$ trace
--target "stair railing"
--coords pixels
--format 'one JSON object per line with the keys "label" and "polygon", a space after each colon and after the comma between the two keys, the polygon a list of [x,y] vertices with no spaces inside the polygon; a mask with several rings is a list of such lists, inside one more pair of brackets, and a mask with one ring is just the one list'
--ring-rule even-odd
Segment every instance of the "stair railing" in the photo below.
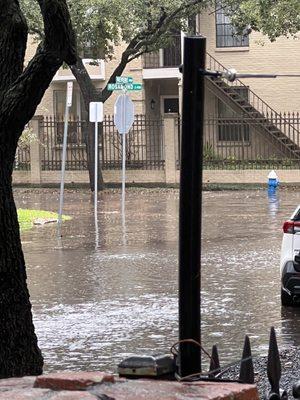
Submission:
{"label": "stair railing", "polygon": [[[286,114],[279,113],[276,111],[268,104],[239,79],[236,79],[233,83],[226,80],[226,84],[230,87],[241,87],[246,89],[248,94],[248,99],[243,98],[236,90],[237,96],[241,99],[245,100],[265,118],[270,124],[276,127],[287,137],[294,142],[296,146],[300,146],[300,131],[291,123],[290,119],[286,118]],[[218,71],[227,71],[229,70],[211,55],[207,52],[207,58],[206,65],[207,69]],[[266,121],[262,123],[266,126]]]}

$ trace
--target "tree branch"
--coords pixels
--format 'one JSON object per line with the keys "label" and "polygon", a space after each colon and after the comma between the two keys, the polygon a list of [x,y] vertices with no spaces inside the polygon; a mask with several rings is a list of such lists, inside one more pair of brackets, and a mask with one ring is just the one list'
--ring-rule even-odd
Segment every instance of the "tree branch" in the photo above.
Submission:
{"label": "tree branch", "polygon": [[85,105],[86,111],[90,110],[89,109],[89,102],[91,101],[95,101],[97,100],[97,96],[100,97],[99,92],[96,88],[90,77],[86,68],[82,61],[82,60],[78,55],[77,58],[76,64],[70,66],[70,68],[78,83],[82,94]]}
{"label": "tree branch", "polygon": [[0,34],[0,69],[1,73],[0,78],[0,91],[5,91],[16,79],[22,73],[26,47],[28,30],[27,25],[19,6],[18,2],[14,0],[0,0],[0,27],[1,25]]}
{"label": "tree branch", "polygon": [[64,61],[69,64],[76,63],[76,49],[74,33],[72,28],[69,14],[65,0],[38,0],[41,7],[44,23],[45,38],[44,42],[40,44],[35,55],[19,78],[12,84],[5,94],[2,105],[3,112],[1,113],[0,120],[4,126],[11,125],[21,130],[25,124],[31,119],[46,90],[50,84],[55,74]]}
{"label": "tree branch", "polygon": [[[127,64],[131,61],[148,51],[145,48],[150,46],[156,43],[156,42],[162,35],[166,33],[169,27],[175,18],[179,18],[186,10],[195,6],[195,5],[203,3],[203,0],[193,0],[184,4],[169,15],[165,13],[164,8],[157,23],[153,27],[152,29],[148,29],[138,34],[128,45],[125,51],[123,52],[121,60],[119,64],[114,71],[108,81],[109,84],[115,81],[116,76],[120,76],[123,72]],[[110,97],[111,93],[107,89],[107,85],[102,92],[102,101],[104,102]]]}

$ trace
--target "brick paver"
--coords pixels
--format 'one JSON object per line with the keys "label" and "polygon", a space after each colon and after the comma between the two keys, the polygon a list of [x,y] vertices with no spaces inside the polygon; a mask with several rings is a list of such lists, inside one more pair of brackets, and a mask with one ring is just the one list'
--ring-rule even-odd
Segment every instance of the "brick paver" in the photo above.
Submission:
{"label": "brick paver", "polygon": [[111,374],[100,372],[63,372],[61,373],[55,373],[41,376],[37,377],[35,382],[34,387],[43,388],[49,388],[53,390],[82,390],[94,385],[99,384],[106,382],[114,382],[114,376]]}
{"label": "brick paver", "polygon": [[194,399],[201,400],[259,400],[257,389],[254,385],[243,385],[236,383],[215,383],[211,382],[185,383],[163,381],[137,380],[118,382],[112,385],[104,384],[99,387],[95,387],[91,392],[99,395],[104,394],[117,400],[190,400]]}
{"label": "brick paver", "polygon": [[59,373],[51,374],[35,377],[13,378],[0,380],[0,400],[259,400],[258,393],[255,385],[244,385],[236,383],[227,383],[205,382],[181,383],[174,381],[144,380],[128,380],[116,377],[110,374],[99,372],[63,372]]}
{"label": "brick paver", "polygon": [[49,395],[51,391],[50,390],[42,389],[36,389],[28,388],[30,389],[15,390],[11,390],[3,392],[0,392],[0,400],[44,400],[49,399],[48,395]]}

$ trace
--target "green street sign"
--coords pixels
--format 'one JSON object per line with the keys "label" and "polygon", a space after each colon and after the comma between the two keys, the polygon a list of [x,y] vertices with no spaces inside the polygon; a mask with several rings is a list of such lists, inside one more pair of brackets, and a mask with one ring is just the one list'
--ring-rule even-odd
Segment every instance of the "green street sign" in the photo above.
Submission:
{"label": "green street sign", "polygon": [[142,84],[134,83],[128,83],[124,84],[118,83],[111,83],[107,85],[107,90],[112,91],[116,91],[120,90],[127,91],[137,91],[142,90]]}
{"label": "green street sign", "polygon": [[119,83],[112,83],[108,84],[107,88],[109,91],[120,90],[124,90],[124,85]]}
{"label": "green street sign", "polygon": [[130,91],[137,91],[142,90],[142,85],[143,84],[134,83],[126,85],[127,87],[126,89]]}
{"label": "green street sign", "polygon": [[133,79],[132,77],[118,76],[116,78],[116,83],[126,84],[131,83],[133,83]]}

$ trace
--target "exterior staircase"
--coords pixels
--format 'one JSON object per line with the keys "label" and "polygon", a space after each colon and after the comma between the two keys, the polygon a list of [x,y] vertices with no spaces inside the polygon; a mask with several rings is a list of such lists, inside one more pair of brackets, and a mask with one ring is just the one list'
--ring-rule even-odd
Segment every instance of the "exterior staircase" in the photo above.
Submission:
{"label": "exterior staircase", "polygon": [[[251,126],[260,131],[269,142],[273,145],[275,144],[281,154],[285,157],[295,160],[300,160],[300,132],[287,118],[273,109],[247,86],[242,81],[238,80],[234,82],[230,82],[222,78],[206,77],[206,88],[219,98],[222,102],[226,104],[234,111],[238,114],[243,116]],[[225,71],[228,70],[213,57],[207,53],[207,69],[217,71]],[[247,94],[247,98],[241,95],[242,91]]]}

